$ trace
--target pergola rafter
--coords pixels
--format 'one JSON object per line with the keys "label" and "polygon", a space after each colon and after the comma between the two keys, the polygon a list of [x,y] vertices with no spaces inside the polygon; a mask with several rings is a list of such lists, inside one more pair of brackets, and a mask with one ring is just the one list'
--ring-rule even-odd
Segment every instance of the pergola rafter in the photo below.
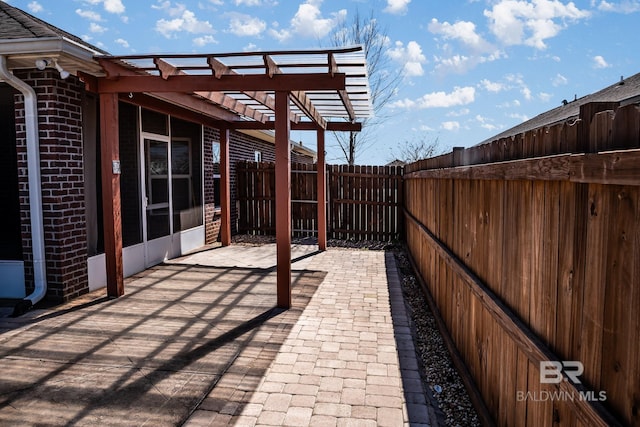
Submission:
{"label": "pergola rafter", "polygon": [[[249,97],[273,111],[275,111],[275,99],[267,93],[263,91],[244,91],[243,93]],[[207,62],[211,68],[214,76],[218,78],[225,74],[237,74],[236,72],[218,60],[214,57],[208,57]],[[292,113],[289,120],[293,123],[298,123],[300,120],[299,115]]]}
{"label": "pergola rafter", "polygon": [[221,54],[100,56],[96,58],[105,73],[102,77],[81,76],[88,90],[100,93],[103,208],[105,221],[104,243],[107,269],[107,291],[110,296],[120,296],[124,292],[122,272],[122,233],[120,221],[118,130],[118,100],[125,94],[123,99],[170,114],[192,117],[199,123],[219,128],[221,149],[222,240],[224,245],[230,244],[229,131],[237,129],[275,129],[276,183],[277,301],[279,307],[288,308],[291,303],[291,200],[290,129],[316,130],[318,145],[318,243],[320,250],[326,249],[326,204],[324,140],[324,131],[360,131],[362,125],[355,120],[371,116],[365,57],[361,47],[340,49],[307,51],[240,52]]}

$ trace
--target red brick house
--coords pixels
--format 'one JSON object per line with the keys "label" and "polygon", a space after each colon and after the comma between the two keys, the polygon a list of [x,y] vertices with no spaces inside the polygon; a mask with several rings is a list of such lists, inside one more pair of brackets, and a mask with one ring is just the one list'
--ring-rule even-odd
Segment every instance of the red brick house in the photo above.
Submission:
{"label": "red brick house", "polygon": [[[24,298],[30,306],[44,297],[56,301],[65,301],[104,286],[107,281],[105,263],[104,202],[104,173],[101,130],[104,126],[98,94],[87,89],[94,80],[105,76],[104,66],[95,59],[107,53],[4,2],[0,2],[0,153],[0,220],[6,226],[0,241],[0,298]],[[125,277],[172,257],[177,256],[217,240],[220,224],[216,217],[216,149],[220,140],[219,128],[202,124],[245,119],[247,108],[240,114],[234,110],[208,100],[143,93],[119,94],[117,109],[119,159],[110,165],[120,181],[118,210],[121,220],[122,268]],[[228,138],[229,185],[233,196],[235,160],[275,160],[274,133],[264,129],[231,129]],[[315,151],[291,142],[290,155],[294,161],[315,161]],[[235,202],[229,206],[232,232]]]}

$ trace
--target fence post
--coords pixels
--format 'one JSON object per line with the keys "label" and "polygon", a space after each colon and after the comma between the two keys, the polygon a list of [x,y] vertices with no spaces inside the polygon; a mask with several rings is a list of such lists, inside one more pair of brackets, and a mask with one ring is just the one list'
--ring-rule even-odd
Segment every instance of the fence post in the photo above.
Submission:
{"label": "fence post", "polygon": [[616,110],[619,106],[619,102],[592,102],[580,106],[579,115],[580,123],[579,121],[578,139],[576,148],[578,153],[596,152],[597,148],[594,143],[592,145],[590,134],[591,122],[595,114],[602,111],[611,110]]}
{"label": "fence post", "polygon": [[453,147],[452,156],[452,167],[461,166],[463,165],[463,159],[465,148],[463,147]]}

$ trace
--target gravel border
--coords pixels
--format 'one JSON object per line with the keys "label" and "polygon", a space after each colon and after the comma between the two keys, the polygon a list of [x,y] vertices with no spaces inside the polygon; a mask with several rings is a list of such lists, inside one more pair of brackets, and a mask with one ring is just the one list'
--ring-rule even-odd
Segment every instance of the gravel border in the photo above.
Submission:
{"label": "gravel border", "polygon": [[[432,425],[471,427],[482,426],[458,372],[455,368],[439,331],[434,317],[427,303],[425,296],[410,262],[405,248],[401,243],[393,242],[327,240],[327,246],[333,250],[380,250],[389,251],[394,254],[400,275],[406,308],[411,320],[415,347],[420,363],[421,375],[425,389],[430,391],[432,395],[430,400],[433,405],[438,419]],[[269,243],[275,243],[275,236],[235,235],[232,239],[234,244],[257,246]],[[316,244],[316,238],[291,239],[293,244]]]}

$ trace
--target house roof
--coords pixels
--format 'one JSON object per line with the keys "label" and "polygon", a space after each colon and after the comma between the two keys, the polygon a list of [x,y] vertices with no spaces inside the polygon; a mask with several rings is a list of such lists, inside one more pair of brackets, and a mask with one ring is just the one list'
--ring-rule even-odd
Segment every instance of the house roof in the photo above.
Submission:
{"label": "house roof", "polygon": [[102,71],[93,57],[97,54],[107,54],[104,50],[90,44],[81,39],[22,10],[12,6],[0,0],[0,54],[6,55],[9,68],[14,69],[27,68],[35,68],[35,60],[40,59],[54,60],[67,71],[74,74],[79,70],[94,73]]}
{"label": "house roof", "polygon": [[588,103],[597,102],[619,102],[621,106],[633,103],[640,102],[640,72],[628,78],[624,79],[599,91],[571,101],[563,101],[563,105],[545,112],[531,119],[517,125],[476,145],[483,145],[499,139],[510,137],[520,134],[530,130],[552,125],[577,118],[579,115],[580,106]]}
{"label": "house roof", "polygon": [[3,1],[0,1],[0,22],[2,22],[0,29],[0,39],[7,40],[41,38],[65,38],[88,48],[94,51],[106,54],[107,52],[86,42],[80,38],[46,22],[20,9],[11,6]]}

